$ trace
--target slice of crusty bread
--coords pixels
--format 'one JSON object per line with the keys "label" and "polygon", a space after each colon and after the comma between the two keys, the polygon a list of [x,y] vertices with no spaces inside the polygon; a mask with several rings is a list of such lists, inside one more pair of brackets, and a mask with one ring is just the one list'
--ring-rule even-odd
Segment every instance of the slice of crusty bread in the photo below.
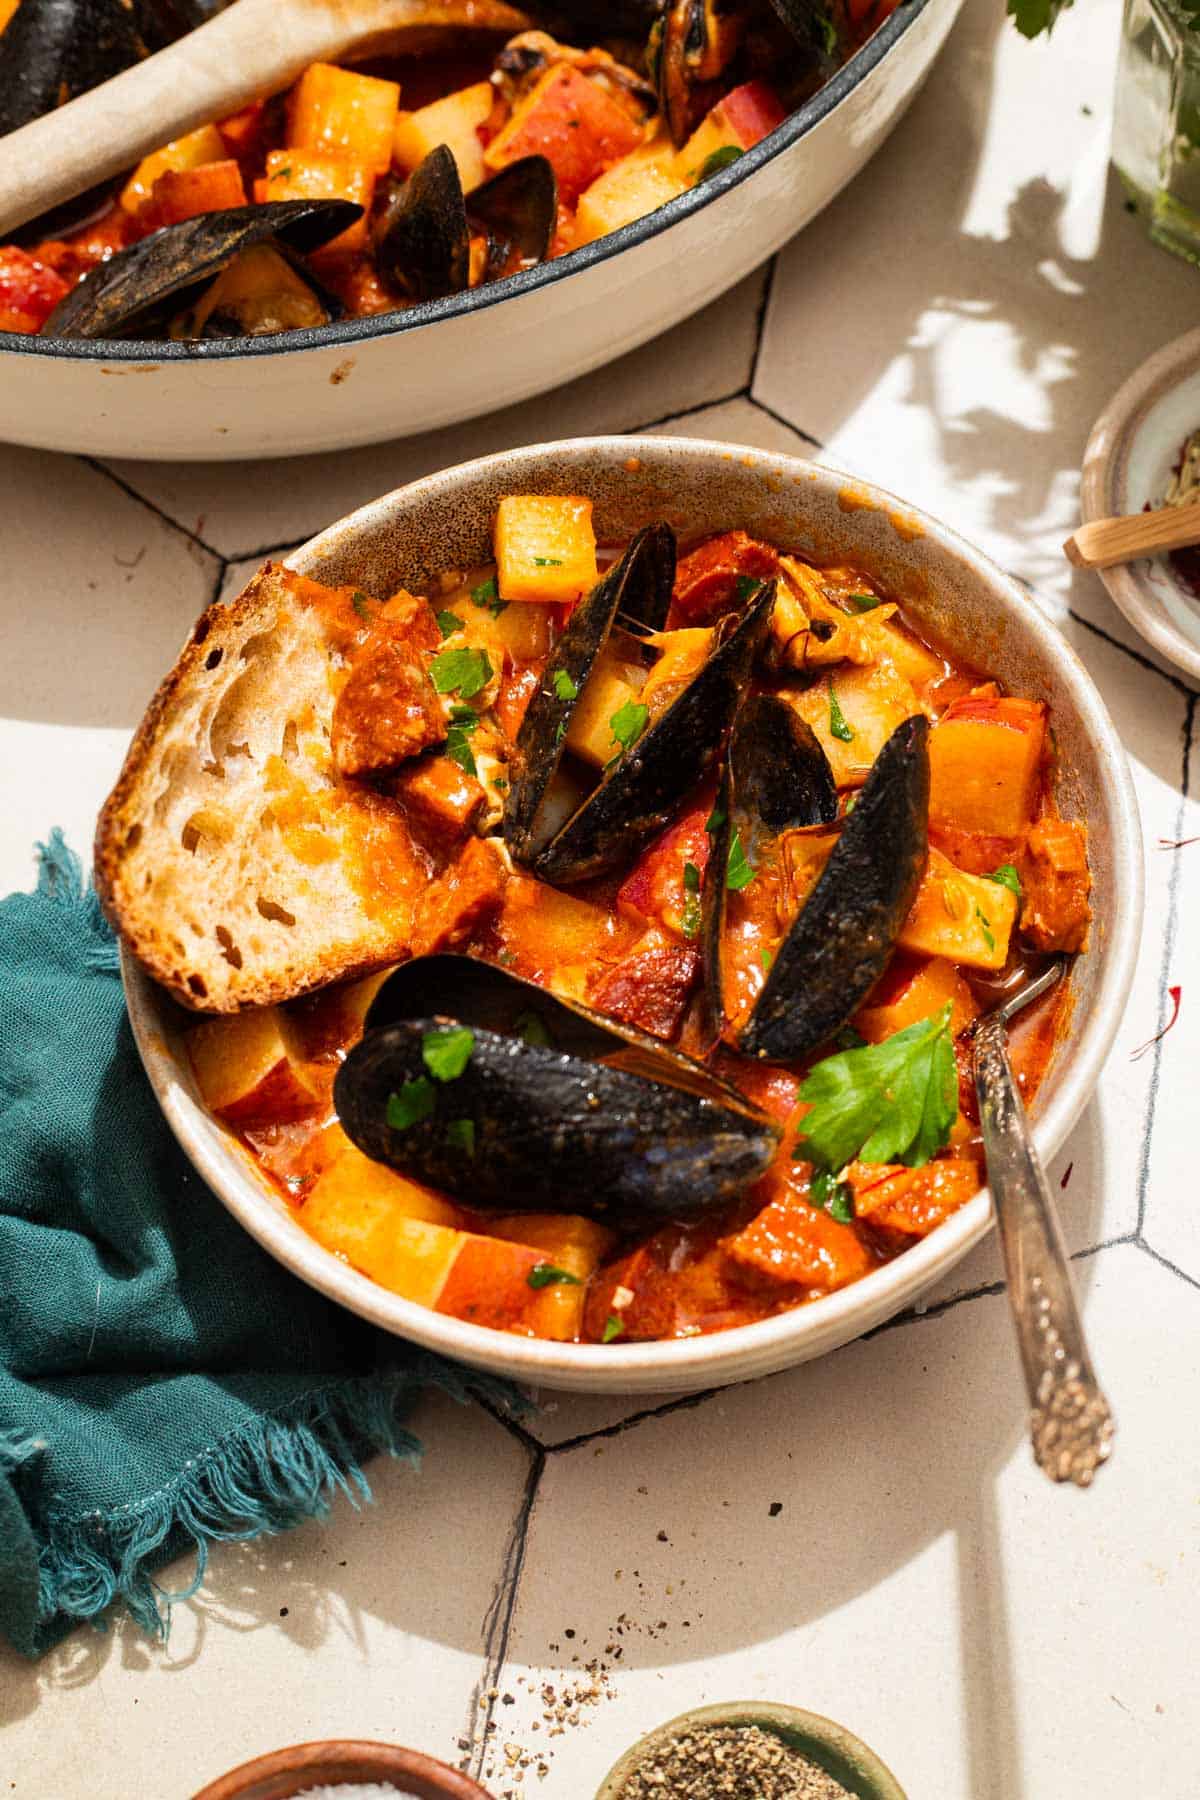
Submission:
{"label": "slice of crusty bread", "polygon": [[95,854],[96,884],[107,914],[148,970],[190,1008],[219,1013],[278,1002],[340,977],[380,966],[404,955],[410,937],[413,901],[428,876],[425,863],[398,814],[369,791],[336,781],[329,746],[333,708],[344,660],[326,613],[311,597],[328,594],[280,565],[267,564],[232,603],[210,606],[152,701],[99,821]]}

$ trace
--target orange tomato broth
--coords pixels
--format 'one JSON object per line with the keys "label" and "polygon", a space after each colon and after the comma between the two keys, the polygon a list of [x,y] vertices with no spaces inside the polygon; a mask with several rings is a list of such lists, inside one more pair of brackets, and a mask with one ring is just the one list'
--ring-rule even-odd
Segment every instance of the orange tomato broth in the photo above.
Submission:
{"label": "orange tomato broth", "polygon": [[[813,619],[823,607],[864,634],[848,644],[883,643],[868,671],[909,669],[914,702],[934,726],[956,726],[947,756],[972,755],[1000,767],[994,734],[1038,729],[1026,825],[1014,835],[1011,782],[1003,794],[954,780],[972,814],[964,827],[945,814],[947,788],[935,778],[929,852],[946,905],[933,908],[933,929],[951,931],[957,886],[1006,864],[1019,870],[1033,943],[1014,926],[1009,954],[995,971],[900,946],[850,1023],[872,1044],[949,1004],[959,1066],[960,1114],[945,1148],[923,1168],[854,1164],[840,1173],[852,1198],[851,1216],[837,1217],[814,1191],[812,1165],[794,1159],[800,1082],[818,1055],[784,1068],[745,1060],[730,1043],[706,1046],[699,1021],[697,949],[688,931],[685,863],[703,864],[716,781],[710,772],[651,844],[616,875],[562,891],[507,867],[469,827],[437,829],[394,789],[377,803],[408,828],[380,841],[411,846],[389,881],[389,892],[421,886],[413,951],[461,950],[634,1023],[710,1063],[784,1129],[769,1169],[738,1201],[703,1218],[620,1237],[577,1216],[514,1212],[500,1220],[426,1189],[352,1151],[333,1114],[332,1077],[361,1032],[363,1013],[380,977],[328,989],[282,1008],[289,1053],[304,1083],[250,1117],[226,1113],[260,1167],[327,1248],[391,1288],[454,1315],[525,1335],[594,1342],[692,1336],[752,1322],[820,1299],[903,1253],[977,1193],[984,1172],[967,1048],[971,1019],[1035,970],[1044,951],[1085,945],[1087,875],[1044,866],[1039,837],[1065,833],[1082,857],[1083,829],[1060,821],[1051,791],[1052,741],[1044,711],[931,648],[866,574],[848,565],[820,569],[791,560],[780,592],[802,578]],[[732,974],[726,982],[735,1027],[763,983],[760,965],[809,892],[841,825],[796,834],[802,854],[792,859],[782,839],[748,888],[728,895]],[[680,560],[669,630],[736,607],[738,570],[780,568],[777,550],[731,532],[703,542]],[[1065,1022],[1066,996],[1056,993],[1021,1018],[1012,1035],[1012,1058],[1025,1099],[1035,1096]],[[487,717],[502,758],[547,659],[498,652],[498,690]],[[852,708],[853,663],[771,670],[760,658],[753,685],[805,705],[832,669]],[[489,569],[446,574],[430,604],[467,618],[467,636],[496,629],[473,596],[488,592]],[[306,583],[343,625],[341,641],[361,656],[365,633],[352,627],[342,595]],[[576,1280],[530,1285],[538,1266],[576,1272]],[[920,897],[900,937],[927,929]],[[552,642],[571,608],[555,606],[547,640]],[[842,810],[853,797],[858,777],[840,786]],[[565,1192],[586,1173],[563,1170]],[[988,832],[989,806],[1006,830]],[[991,736],[962,737],[962,722]],[[849,596],[876,604],[852,612]],[[1048,936],[1056,914],[1062,945]]]}

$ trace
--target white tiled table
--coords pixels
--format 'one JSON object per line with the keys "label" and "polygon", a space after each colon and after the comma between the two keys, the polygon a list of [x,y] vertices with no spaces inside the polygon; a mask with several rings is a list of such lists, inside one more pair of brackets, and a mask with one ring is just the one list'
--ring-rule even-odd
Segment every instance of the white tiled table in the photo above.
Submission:
{"label": "white tiled table", "polygon": [[[0,881],[28,885],[31,843],[56,822],[82,847],[151,687],[204,602],[239,583],[264,550],[289,545],[382,489],[470,454],[545,437],[645,426],[815,454],[883,483],[956,525],[1026,580],[1093,670],[1128,744],[1143,813],[1149,876],[1144,952],[1131,1005],[1098,1095],[1054,1169],[1091,1338],[1120,1421],[1116,1457],[1090,1494],[1054,1490],[1033,1470],[995,1246],[981,1248],[917,1316],[806,1369],[700,1400],[652,1407],[549,1396],[528,1437],[442,1400],[419,1410],[428,1452],[422,1475],[375,1466],[376,1506],[270,1541],[217,1550],[200,1597],[179,1609],[166,1651],[126,1629],[80,1634],[33,1668],[0,1652],[0,1793],[38,1800],[181,1800],[226,1766],[284,1741],[354,1733],[412,1743],[481,1771],[496,1793],[588,1800],[608,1763],[638,1732],[688,1706],[727,1697],[775,1697],[834,1714],[875,1744],[916,1800],[1189,1800],[1200,1793],[1200,1678],[1196,1650],[1200,1213],[1195,1144],[1200,952],[1187,924],[1200,902],[1200,852],[1158,846],[1200,831],[1189,797],[1196,692],[1135,640],[1095,578],[1070,574],[1057,547],[1075,518],[1076,474],[1089,424],[1111,390],[1148,351],[1195,322],[1200,277],[1148,246],[1106,165],[1116,0],[1081,0],[1049,42],[1029,47],[1002,24],[1001,0],[970,0],[942,61],[907,120],[853,188],[766,270],[671,336],[567,390],[451,431],[345,455],[255,467],[104,466],[1,448]],[[1185,990],[1179,1025],[1158,1052],[1130,1061],[1162,1022],[1171,983]]]}

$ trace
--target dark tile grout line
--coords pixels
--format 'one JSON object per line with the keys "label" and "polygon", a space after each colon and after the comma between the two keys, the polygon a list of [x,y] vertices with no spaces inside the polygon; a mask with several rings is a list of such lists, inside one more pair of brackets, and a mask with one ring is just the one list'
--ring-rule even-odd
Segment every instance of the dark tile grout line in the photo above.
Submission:
{"label": "dark tile grout line", "polygon": [[824,450],[823,442],[795,424],[767,402],[750,392],[748,398],[751,405],[814,449]]}
{"label": "dark tile grout line", "polygon": [[648,1420],[669,1416],[679,1411],[697,1408],[721,1393],[750,1384],[746,1382],[737,1382],[725,1387],[713,1387],[670,1399],[657,1406],[636,1412],[613,1424],[542,1446],[548,1456],[576,1449],[596,1440],[613,1438]]}
{"label": "dark tile grout line", "polygon": [[[1069,618],[1110,646],[1121,652],[1147,671],[1160,677],[1188,699],[1194,699],[1198,691],[1180,677],[1162,669],[1154,661],[1088,619],[1073,608],[1067,607],[1067,614]],[[1022,581],[1033,592],[1032,584]]]}
{"label": "dark tile grout line", "polygon": [[207,555],[223,562],[228,561],[219,550],[193,530],[175,519],[156,503],[141,493],[100,459],[82,454],[76,459],[115,485],[130,498],[147,510],[172,530],[178,533]]}
{"label": "dark tile grout line", "polygon": [[[1135,1234],[1139,1242],[1145,1246],[1144,1234],[1153,1134],[1155,1122],[1165,1037],[1160,1035],[1154,1045],[1152,1068],[1139,1161]],[[1160,1034],[1165,1032],[1170,1006],[1169,981],[1179,920],[1179,894],[1182,878],[1182,859],[1176,854],[1169,879],[1167,921],[1159,974],[1159,999],[1156,1025]],[[1189,766],[1195,725],[1196,695],[1189,693],[1182,732],[1182,762],[1179,805],[1175,816],[1174,837],[1182,838],[1189,791]]]}
{"label": "dark tile grout line", "polygon": [[621,428],[615,435],[633,436],[653,430],[663,425],[688,418],[700,412],[728,404],[738,399],[749,399],[749,383],[743,383],[734,389],[709,399],[702,400],[684,408],[673,410],[647,421]]}
{"label": "dark tile grout line", "polygon": [[748,392],[752,396],[761,357],[766,319],[776,280],[778,261],[778,253],[770,259],[756,313],[754,341],[748,384]]}
{"label": "dark tile grout line", "polygon": [[494,1592],[484,1620],[484,1666],[480,1682],[473,1693],[462,1764],[469,1775],[479,1778],[488,1745],[498,1684],[505,1664],[521,1580],[532,1514],[546,1459],[540,1448],[530,1452],[523,1494]]}
{"label": "dark tile grout line", "polygon": [[1200,1290],[1200,1280],[1184,1271],[1145,1240],[1140,1238],[1137,1241],[1138,1247],[1159,1264],[1175,1275],[1187,1284]]}

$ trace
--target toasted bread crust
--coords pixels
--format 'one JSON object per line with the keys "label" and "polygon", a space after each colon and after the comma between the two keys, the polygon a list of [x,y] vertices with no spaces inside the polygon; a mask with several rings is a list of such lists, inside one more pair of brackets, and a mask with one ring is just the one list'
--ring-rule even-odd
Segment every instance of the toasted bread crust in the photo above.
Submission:
{"label": "toasted bread crust", "polygon": [[341,660],[317,610],[305,604],[305,579],[268,562],[234,601],[209,606],[151,701],[99,820],[95,844],[95,882],[105,913],[148,971],[193,1011],[228,1012],[287,1000],[313,988],[393,962],[407,953],[414,897],[428,870],[400,818],[367,790],[350,790],[337,782],[327,748]]}

